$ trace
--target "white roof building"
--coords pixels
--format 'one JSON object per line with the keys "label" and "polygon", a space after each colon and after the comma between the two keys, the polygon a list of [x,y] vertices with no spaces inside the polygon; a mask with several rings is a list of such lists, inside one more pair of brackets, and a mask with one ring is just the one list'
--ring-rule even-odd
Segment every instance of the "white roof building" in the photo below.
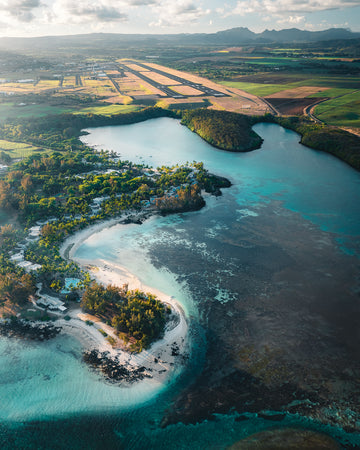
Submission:
{"label": "white roof building", "polygon": [[42,266],[39,264],[33,263],[29,261],[23,260],[24,261],[20,261],[17,265],[20,267],[24,268],[26,272],[34,271],[40,269],[41,269]]}
{"label": "white roof building", "polygon": [[63,303],[60,299],[44,294],[42,295],[41,295],[39,299],[36,303],[39,305],[43,305],[51,310],[59,310],[62,312],[66,311],[67,308],[65,306],[64,301]]}

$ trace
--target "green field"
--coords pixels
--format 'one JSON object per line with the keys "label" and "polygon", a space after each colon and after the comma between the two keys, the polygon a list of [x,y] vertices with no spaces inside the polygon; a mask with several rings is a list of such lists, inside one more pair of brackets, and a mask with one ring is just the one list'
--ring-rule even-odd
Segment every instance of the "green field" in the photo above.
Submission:
{"label": "green field", "polygon": [[301,82],[295,85],[302,86],[313,86],[335,88],[348,89],[352,89],[354,90],[359,88],[360,82],[360,77],[350,76],[341,76],[315,75],[310,78],[305,79]]}
{"label": "green field", "polygon": [[307,96],[310,98],[317,97],[315,98],[322,97],[328,97],[332,98],[349,94],[354,91],[353,89],[343,88],[330,88],[326,90],[315,94],[314,94]]}
{"label": "green field", "polygon": [[44,104],[39,104],[33,105],[31,104],[23,106],[19,106],[18,104],[12,103],[0,103],[0,123],[4,122],[8,119],[25,118],[38,117],[55,114],[59,114],[73,111],[73,108],[65,107],[52,106]]}
{"label": "green field", "polygon": [[338,98],[331,99],[323,103],[316,107],[314,112],[315,116],[329,125],[353,127],[360,127],[360,91],[353,92]]}
{"label": "green field", "polygon": [[[303,64],[304,63],[304,59],[295,57],[295,59],[291,57],[260,57],[256,58],[248,57],[249,58],[243,57],[238,58],[249,64],[263,65],[278,66],[298,66]],[[305,60],[308,61],[310,60]]]}
{"label": "green field", "polygon": [[93,114],[109,116],[115,114],[130,113],[142,109],[142,106],[132,105],[113,105],[109,104],[108,106],[97,106],[84,108],[78,111],[74,112],[74,114]]}
{"label": "green field", "polygon": [[0,152],[4,151],[6,153],[13,159],[22,158],[26,157],[33,153],[41,151],[46,153],[47,151],[31,145],[25,143],[21,143],[4,140],[0,140]]}
{"label": "green field", "polygon": [[[310,95],[309,97],[335,97],[339,95],[343,95],[351,92],[358,88],[360,84],[360,77],[340,77],[318,76],[314,75],[313,77],[301,79],[290,83],[288,74],[286,83],[281,83],[281,79],[285,77],[282,75],[278,75],[279,83],[274,83],[277,79],[277,75],[271,74],[273,75],[264,74],[264,83],[259,82],[223,81],[220,84],[231,87],[237,88],[254,95],[262,97],[280,92],[285,90],[303,86],[328,87],[328,90],[318,93]],[[272,82],[265,82],[266,79],[271,79]],[[260,82],[260,77],[258,73],[257,78]]]}
{"label": "green field", "polygon": [[265,97],[272,94],[296,87],[300,84],[299,83],[283,84],[271,84],[251,83],[247,82],[227,81],[223,81],[218,84],[230,87],[237,88],[254,95],[261,97]]}
{"label": "green field", "polygon": [[27,118],[66,113],[83,114],[87,114],[89,113],[103,115],[109,115],[123,113],[127,113],[139,110],[142,107],[134,105],[114,105],[96,106],[79,109],[75,107],[67,106],[54,106],[42,104],[20,106],[17,104],[8,102],[8,103],[0,103],[0,123],[18,118]]}

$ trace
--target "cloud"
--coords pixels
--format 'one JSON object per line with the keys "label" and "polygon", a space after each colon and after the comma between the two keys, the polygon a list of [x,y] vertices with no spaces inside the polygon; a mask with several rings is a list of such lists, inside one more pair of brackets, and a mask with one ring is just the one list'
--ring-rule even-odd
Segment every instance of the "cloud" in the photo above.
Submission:
{"label": "cloud", "polygon": [[123,3],[119,5],[119,2],[108,0],[95,1],[87,0],[57,0],[53,7],[52,14],[52,18],[54,22],[79,24],[90,23],[98,25],[99,23],[120,22],[128,21],[128,15],[123,12],[125,8]]}
{"label": "cloud", "polygon": [[128,2],[129,6],[146,6],[158,4],[160,2],[157,0],[129,0]]}
{"label": "cloud", "polygon": [[172,0],[162,0],[164,1],[159,1],[151,8],[157,17],[157,21],[150,23],[150,26],[170,27],[179,25],[192,24],[196,23],[202,17],[210,13],[209,9],[204,10],[201,6],[197,6],[192,0],[180,0],[176,1]]}
{"label": "cloud", "polygon": [[296,15],[294,16],[290,15],[282,18],[278,20],[277,21],[278,24],[297,25],[298,25],[301,23],[305,22],[305,16]]}
{"label": "cloud", "polygon": [[270,14],[275,15],[308,13],[343,8],[354,7],[359,5],[359,0],[255,0],[250,2],[246,0],[239,0],[233,10],[226,13],[226,17],[233,14],[244,15],[251,13]]}
{"label": "cloud", "polygon": [[35,16],[33,10],[42,6],[41,0],[0,0],[0,11],[5,19],[15,19],[21,22],[30,22],[34,20]]}

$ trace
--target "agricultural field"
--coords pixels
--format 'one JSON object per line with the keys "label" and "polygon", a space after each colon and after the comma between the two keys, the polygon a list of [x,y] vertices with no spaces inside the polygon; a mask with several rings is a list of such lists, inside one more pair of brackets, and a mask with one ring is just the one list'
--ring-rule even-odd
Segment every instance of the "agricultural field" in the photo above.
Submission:
{"label": "agricultural field", "polygon": [[17,159],[27,157],[33,153],[40,152],[48,153],[51,150],[45,150],[42,148],[36,147],[25,143],[21,143],[4,140],[0,140],[0,152],[4,152],[8,155],[13,159]]}
{"label": "agricultural field", "polygon": [[[18,58],[0,74],[0,94],[3,98],[0,104],[0,120],[61,113],[65,112],[102,114],[107,115],[137,110],[140,106],[155,105],[173,109],[204,107],[257,115],[271,111],[271,106],[283,115],[302,114],[305,107],[313,105],[322,99],[326,100],[315,107],[314,114],[327,123],[337,125],[358,126],[357,100],[348,95],[357,90],[360,84],[360,61],[339,47],[336,51],[327,48],[283,46],[245,46],[221,48],[221,46],[162,49],[139,49],[102,57],[98,55],[75,56],[71,59],[48,56],[46,60],[29,65]],[[28,100],[33,94],[44,97],[43,101]],[[10,69],[23,65],[23,71]],[[155,60],[144,55],[158,55]],[[193,83],[201,85],[205,90],[198,89]],[[351,49],[352,53],[356,56],[356,47]]]}
{"label": "agricultural field", "polygon": [[315,107],[314,113],[316,117],[328,124],[343,127],[349,127],[360,128],[360,89],[358,91],[347,94],[340,97],[331,99],[324,102]]}
{"label": "agricultural field", "polygon": [[[360,106],[358,99],[358,89],[360,85],[360,77],[315,75],[301,79],[302,77],[298,75],[284,77],[284,74],[279,74],[278,77],[274,74],[257,74],[257,76],[252,78],[257,82],[241,81],[224,81],[220,83],[223,85],[240,89],[252,94],[266,99],[280,114],[289,115],[301,115],[306,107],[317,102],[322,99],[326,100],[314,108],[313,114],[327,124],[344,127],[358,128],[360,124],[359,116]],[[236,78],[243,79],[250,80],[250,76]]]}
{"label": "agricultural field", "polygon": [[105,78],[95,79],[83,78],[83,86],[81,89],[82,92],[98,96],[105,96],[109,97],[111,96],[118,95],[115,89],[111,83],[109,79]]}
{"label": "agricultural field", "polygon": [[[271,74],[257,74],[257,76],[251,77],[250,76],[238,77],[233,81],[223,81],[219,83],[223,85],[237,88],[258,96],[263,97],[287,90],[291,90],[304,87],[318,88],[318,92],[316,92],[316,97],[320,96],[333,97],[340,94],[346,93],[347,88],[353,90],[358,88],[360,84],[360,77],[349,77],[345,76],[341,77],[317,76],[306,77],[294,76],[285,76],[282,74],[278,76]],[[320,91],[324,91],[320,95],[319,94]],[[309,96],[315,96],[310,93]],[[252,79],[252,82],[247,81]],[[329,92],[325,91],[327,88]]]}
{"label": "agricultural field", "polygon": [[236,88],[257,96],[261,97],[265,97],[276,93],[294,88],[294,84],[264,84],[247,82],[235,81],[224,81],[219,84],[225,85],[224,86]]}
{"label": "agricultural field", "polygon": [[106,106],[96,106],[84,108],[74,113],[75,114],[92,114],[108,116],[121,113],[123,114],[133,112],[141,109],[141,106],[133,105],[119,105],[114,104]]}

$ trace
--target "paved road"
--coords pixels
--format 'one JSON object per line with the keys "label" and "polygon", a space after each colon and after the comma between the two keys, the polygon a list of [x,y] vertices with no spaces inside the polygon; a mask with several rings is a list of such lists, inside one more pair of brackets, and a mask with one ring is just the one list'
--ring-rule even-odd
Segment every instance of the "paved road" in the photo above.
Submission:
{"label": "paved road", "polygon": [[273,114],[276,116],[279,115],[279,116],[281,115],[277,109],[270,103],[264,98],[261,98],[257,97],[268,106]]}
{"label": "paved road", "polygon": [[313,115],[313,109],[319,104],[329,99],[327,99],[326,97],[326,99],[322,99],[306,107],[303,111],[304,115],[306,115],[316,122],[320,124],[323,123],[322,121]]}

